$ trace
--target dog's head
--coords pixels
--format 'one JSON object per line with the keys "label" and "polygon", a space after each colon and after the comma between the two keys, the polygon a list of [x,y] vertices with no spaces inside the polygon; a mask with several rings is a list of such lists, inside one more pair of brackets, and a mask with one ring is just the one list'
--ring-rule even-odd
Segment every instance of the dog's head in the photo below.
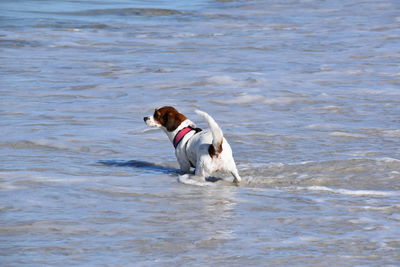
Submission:
{"label": "dog's head", "polygon": [[184,115],[180,113],[174,108],[170,106],[165,106],[158,109],[155,109],[154,114],[151,116],[144,117],[144,120],[147,125],[151,127],[157,127],[159,128],[164,127],[167,131],[171,132],[178,128],[181,123],[187,119]]}

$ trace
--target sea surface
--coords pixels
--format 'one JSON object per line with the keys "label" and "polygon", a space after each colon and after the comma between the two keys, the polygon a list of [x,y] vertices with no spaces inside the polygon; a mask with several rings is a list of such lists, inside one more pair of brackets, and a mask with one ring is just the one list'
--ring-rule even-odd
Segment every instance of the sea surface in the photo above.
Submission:
{"label": "sea surface", "polygon": [[[0,266],[400,266],[400,0],[271,0],[229,1],[195,0],[191,1],[19,0],[1,0],[0,8]],[[219,124],[231,145],[243,181],[238,187],[217,183],[205,187],[179,184],[174,149],[163,132],[146,127],[142,119],[162,105],[172,105],[203,128],[208,126],[193,110],[200,109],[211,114]]]}

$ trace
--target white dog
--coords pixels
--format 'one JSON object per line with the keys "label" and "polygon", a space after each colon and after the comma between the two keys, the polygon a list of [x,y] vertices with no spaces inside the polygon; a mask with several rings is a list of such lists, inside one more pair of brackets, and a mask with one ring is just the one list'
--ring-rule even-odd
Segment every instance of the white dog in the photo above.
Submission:
{"label": "white dog", "polygon": [[144,121],[148,126],[161,128],[168,136],[175,148],[175,153],[182,173],[189,174],[191,166],[195,168],[195,177],[205,183],[206,178],[216,171],[224,171],[232,174],[234,178],[233,182],[237,184],[241,181],[232,153],[231,147],[223,136],[222,130],[211,116],[202,111],[196,110],[195,112],[206,120],[211,130],[202,130],[196,127],[194,123],[174,108],[169,106],[156,109],[152,116],[144,117]]}

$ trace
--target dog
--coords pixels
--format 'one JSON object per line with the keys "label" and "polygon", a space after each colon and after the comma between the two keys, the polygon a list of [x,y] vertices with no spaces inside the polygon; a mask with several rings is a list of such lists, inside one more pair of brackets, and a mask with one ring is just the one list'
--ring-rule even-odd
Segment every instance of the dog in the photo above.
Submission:
{"label": "dog", "polygon": [[154,110],[154,115],[144,117],[144,122],[150,127],[155,127],[160,128],[167,134],[175,149],[175,154],[182,174],[190,174],[190,167],[195,168],[195,177],[188,176],[205,183],[207,177],[217,171],[222,171],[230,173],[233,177],[233,182],[237,185],[240,183],[241,179],[237,169],[236,164],[233,158],[231,147],[223,135],[223,132],[213,118],[205,112],[198,110],[194,111],[206,120],[209,126],[210,130],[204,130],[197,128],[195,124],[184,115],[177,111],[174,107],[169,106],[165,106]]}

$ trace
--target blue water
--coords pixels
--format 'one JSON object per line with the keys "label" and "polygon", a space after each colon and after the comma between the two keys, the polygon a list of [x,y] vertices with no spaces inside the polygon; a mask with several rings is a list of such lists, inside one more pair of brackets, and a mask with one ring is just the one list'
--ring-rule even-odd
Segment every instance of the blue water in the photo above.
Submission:
{"label": "blue water", "polygon": [[[400,259],[400,141],[400,90],[399,75],[400,5],[398,1],[189,1],[36,1],[0,1],[0,153],[0,262],[5,266],[101,265],[118,266],[356,266],[397,266]],[[243,183],[238,187],[219,184],[205,188],[180,184],[177,180],[177,166],[172,145],[162,132],[147,128],[142,118],[161,105],[172,105],[205,129],[206,125],[193,111],[199,109],[209,112],[220,125],[232,147]]]}

